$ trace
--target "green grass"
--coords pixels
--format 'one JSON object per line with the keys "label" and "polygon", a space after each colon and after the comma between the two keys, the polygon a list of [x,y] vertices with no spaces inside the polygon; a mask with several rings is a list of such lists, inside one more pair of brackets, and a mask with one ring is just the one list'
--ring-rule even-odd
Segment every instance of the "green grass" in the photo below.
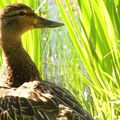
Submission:
{"label": "green grass", "polygon": [[[48,18],[48,19],[62,21],[62,19],[66,26],[55,29],[41,29],[33,30],[28,32],[23,35],[23,45],[32,58],[36,64],[43,78],[54,82],[59,85],[63,86],[72,92],[74,96],[78,99],[83,106],[88,111],[93,115],[96,120],[118,120],[118,117],[120,117],[120,48],[119,50],[120,36],[119,32],[120,27],[119,14],[120,16],[119,4],[119,0],[110,1],[106,0],[79,0],[71,1],[67,0],[63,1],[59,0],[56,0],[57,5],[49,2],[48,0],[46,2],[37,0],[31,0],[27,1],[23,0],[19,0],[19,2],[24,3],[28,5],[34,9],[37,13]],[[18,2],[18,0],[7,0],[5,1],[1,1],[0,8],[2,8],[7,5]],[[1,59],[0,63],[2,63]]]}
{"label": "green grass", "polygon": [[[76,17],[72,9],[69,1],[65,0],[64,7],[65,5],[64,9],[63,7],[60,1],[60,0],[57,1],[63,19],[72,42],[80,58],[84,64],[87,71],[90,77],[89,79],[84,75],[81,73],[79,73],[84,82],[85,83],[90,87],[91,95],[93,99],[94,107],[93,105],[94,110],[92,110],[92,112],[96,119],[103,120],[108,120],[118,119],[118,115],[120,118],[120,100],[119,102],[120,96],[120,62],[119,35],[120,37],[119,30],[119,23],[120,25],[119,16],[119,1],[95,0],[90,1],[88,0],[78,0],[79,13],[77,17],[78,17],[80,25],[81,26],[78,26],[78,22],[76,21]],[[69,12],[65,11],[65,6]],[[114,107],[117,106],[117,109]]]}

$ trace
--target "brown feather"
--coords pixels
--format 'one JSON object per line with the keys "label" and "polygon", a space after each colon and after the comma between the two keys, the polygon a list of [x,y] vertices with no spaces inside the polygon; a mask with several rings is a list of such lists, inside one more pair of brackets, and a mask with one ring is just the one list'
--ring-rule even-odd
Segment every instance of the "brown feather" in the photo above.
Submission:
{"label": "brown feather", "polygon": [[[35,27],[42,27],[47,26],[47,22],[49,23],[48,27],[54,27],[63,25],[63,24],[46,20],[36,15],[28,6],[21,4],[13,4],[15,5],[10,5],[6,7],[1,11],[0,16],[0,45],[2,49],[3,55],[3,64],[2,69],[0,75],[0,120],[93,120],[93,119],[89,114],[89,113],[84,110],[77,100],[73,97],[71,93],[65,89],[58,86],[52,83],[47,81],[43,81],[40,76],[39,73],[38,69],[22,46],[21,39],[21,35],[26,31],[31,29]],[[52,26],[50,24],[51,22]]]}

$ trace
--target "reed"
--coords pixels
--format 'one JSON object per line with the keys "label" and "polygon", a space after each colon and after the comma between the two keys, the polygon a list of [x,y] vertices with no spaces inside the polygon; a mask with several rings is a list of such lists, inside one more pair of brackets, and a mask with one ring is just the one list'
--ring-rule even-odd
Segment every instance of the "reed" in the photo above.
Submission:
{"label": "reed", "polygon": [[120,115],[119,106],[120,108],[120,100],[119,102],[120,96],[120,57],[119,52],[120,54],[119,43],[120,36],[119,31],[120,27],[119,14],[119,2],[103,0],[77,0],[78,4],[78,11],[79,13],[75,17],[74,12],[69,1],[65,0],[64,4],[64,8],[62,2],[58,0],[57,3],[68,32],[72,42],[80,58],[84,64],[87,72],[89,76],[89,78],[85,75],[81,73],[79,73],[84,82],[85,83],[89,86],[93,100],[93,106],[91,105],[94,109],[92,112],[96,119],[107,120],[117,120]]}

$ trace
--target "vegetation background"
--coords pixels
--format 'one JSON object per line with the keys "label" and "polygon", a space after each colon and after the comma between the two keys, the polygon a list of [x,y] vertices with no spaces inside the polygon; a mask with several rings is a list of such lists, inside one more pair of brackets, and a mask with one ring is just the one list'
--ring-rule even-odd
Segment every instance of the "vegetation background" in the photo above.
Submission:
{"label": "vegetation background", "polygon": [[[64,27],[53,29],[36,29],[28,32],[23,35],[23,47],[27,50],[31,57],[34,61],[39,69],[43,79],[51,81],[70,90],[74,96],[78,99],[85,109],[93,115],[95,120],[120,120],[120,0],[64,0],[4,0],[0,0],[0,6],[1,10],[4,6],[17,2],[22,3],[28,5],[36,11],[36,13],[44,17],[52,20],[61,21],[65,23]],[[0,64],[2,64],[2,57],[0,60]]]}

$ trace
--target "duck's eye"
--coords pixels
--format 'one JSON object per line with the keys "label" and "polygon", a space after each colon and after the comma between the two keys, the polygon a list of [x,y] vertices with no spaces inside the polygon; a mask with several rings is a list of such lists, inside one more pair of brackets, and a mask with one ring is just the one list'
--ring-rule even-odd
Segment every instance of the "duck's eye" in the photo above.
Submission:
{"label": "duck's eye", "polygon": [[26,14],[26,13],[22,11],[18,14],[21,16],[27,15]]}

